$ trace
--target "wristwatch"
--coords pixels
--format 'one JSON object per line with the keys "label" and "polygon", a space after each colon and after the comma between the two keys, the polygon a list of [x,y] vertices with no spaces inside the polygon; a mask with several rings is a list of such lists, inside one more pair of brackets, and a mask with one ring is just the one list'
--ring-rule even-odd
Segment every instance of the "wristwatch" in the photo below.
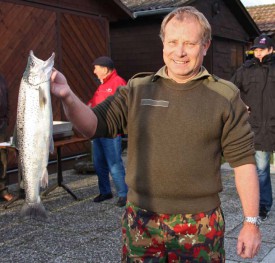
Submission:
{"label": "wristwatch", "polygon": [[262,221],[261,220],[259,216],[255,217],[246,217],[244,218],[244,222],[246,222],[254,225],[258,227],[259,227]]}

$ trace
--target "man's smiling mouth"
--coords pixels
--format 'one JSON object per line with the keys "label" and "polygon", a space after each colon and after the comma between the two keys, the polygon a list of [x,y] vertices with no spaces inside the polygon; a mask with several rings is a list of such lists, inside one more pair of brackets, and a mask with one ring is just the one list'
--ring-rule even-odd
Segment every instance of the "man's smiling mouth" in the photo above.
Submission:
{"label": "man's smiling mouth", "polygon": [[172,60],[177,64],[185,64],[189,62],[187,61],[182,61]]}

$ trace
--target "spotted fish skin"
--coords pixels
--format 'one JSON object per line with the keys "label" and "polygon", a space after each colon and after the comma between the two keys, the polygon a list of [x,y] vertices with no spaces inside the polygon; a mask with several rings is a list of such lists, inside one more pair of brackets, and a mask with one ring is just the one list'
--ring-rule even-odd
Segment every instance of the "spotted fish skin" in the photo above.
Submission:
{"label": "spotted fish skin", "polygon": [[40,199],[40,187],[45,187],[48,183],[48,173],[47,169],[49,152],[53,152],[54,148],[53,135],[53,124],[52,109],[50,91],[50,78],[54,63],[54,52],[49,59],[44,61],[36,57],[32,51],[30,51],[27,65],[20,84],[18,102],[16,123],[13,143],[18,150],[19,154],[19,168],[23,181],[25,192],[25,201],[20,213],[20,215],[23,219],[27,219],[31,218],[39,220],[47,219],[47,213]]}

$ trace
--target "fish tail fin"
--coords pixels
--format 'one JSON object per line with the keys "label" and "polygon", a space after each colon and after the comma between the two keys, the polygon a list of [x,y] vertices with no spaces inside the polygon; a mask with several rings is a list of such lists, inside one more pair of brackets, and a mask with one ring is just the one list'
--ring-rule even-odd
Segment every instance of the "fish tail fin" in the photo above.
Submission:
{"label": "fish tail fin", "polygon": [[42,188],[46,188],[48,185],[48,173],[47,168],[44,168],[43,173],[42,175],[40,184]]}
{"label": "fish tail fin", "polygon": [[41,202],[37,203],[24,203],[23,207],[22,208],[20,214],[21,219],[26,220],[30,219],[34,219],[40,221],[47,221],[48,215],[47,217],[47,212],[44,206]]}

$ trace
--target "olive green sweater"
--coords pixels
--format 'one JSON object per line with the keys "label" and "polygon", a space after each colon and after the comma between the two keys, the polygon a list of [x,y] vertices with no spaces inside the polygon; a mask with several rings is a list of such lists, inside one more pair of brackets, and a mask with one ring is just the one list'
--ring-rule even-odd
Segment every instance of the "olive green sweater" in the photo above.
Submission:
{"label": "olive green sweater", "polygon": [[157,73],[145,76],[141,74],[132,78],[125,87],[120,87],[115,94],[93,109],[99,120],[95,137],[114,137],[120,133],[128,133],[128,149],[126,181],[129,188],[128,200],[140,208],[159,213],[197,213],[212,210],[220,205],[219,193],[222,189],[220,169],[222,153],[229,164],[233,167],[255,162],[254,157],[253,134],[247,121],[248,115],[245,105],[240,98],[238,89],[231,83],[210,75],[204,67],[199,74],[191,81],[185,84],[176,83],[167,76],[164,66]]}

